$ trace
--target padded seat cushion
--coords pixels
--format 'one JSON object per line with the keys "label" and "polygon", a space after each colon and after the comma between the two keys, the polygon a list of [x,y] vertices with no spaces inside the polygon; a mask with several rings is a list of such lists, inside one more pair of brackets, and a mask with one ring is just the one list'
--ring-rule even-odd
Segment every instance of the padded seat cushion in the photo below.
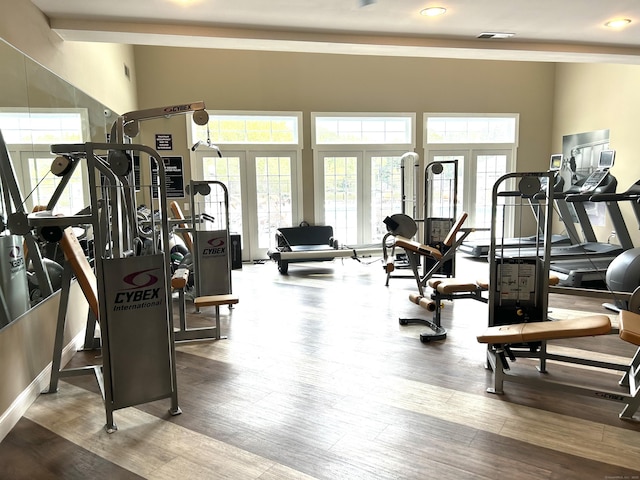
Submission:
{"label": "padded seat cushion", "polygon": [[189,270],[186,268],[179,268],[173,273],[171,281],[171,287],[175,289],[182,289],[186,287],[189,277]]}
{"label": "padded seat cushion", "polygon": [[239,298],[232,294],[220,294],[218,295],[214,295],[198,297],[194,299],[194,305],[199,308],[207,306],[230,305],[239,303]]}
{"label": "padded seat cushion", "polygon": [[636,345],[640,345],[640,315],[631,311],[623,310],[619,313],[620,331],[619,335],[621,339]]}
{"label": "padded seat cushion", "polygon": [[468,292],[472,293],[478,290],[479,286],[475,283],[471,283],[458,281],[452,279],[440,282],[436,287],[438,292],[442,294],[448,294],[464,292]]}
{"label": "padded seat cushion", "polygon": [[482,335],[477,336],[478,342],[492,344],[508,344],[541,341],[589,336],[603,335],[611,333],[611,321],[607,315],[594,315],[573,319],[554,321],[534,322],[488,327]]}

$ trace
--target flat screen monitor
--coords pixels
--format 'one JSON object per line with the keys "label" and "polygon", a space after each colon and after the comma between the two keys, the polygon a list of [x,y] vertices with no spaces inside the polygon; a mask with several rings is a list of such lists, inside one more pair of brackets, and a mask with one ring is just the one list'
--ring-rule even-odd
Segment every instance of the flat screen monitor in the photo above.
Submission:
{"label": "flat screen monitor", "polygon": [[559,171],[562,165],[562,154],[552,154],[550,159],[550,163],[549,170],[552,171]]}
{"label": "flat screen monitor", "polygon": [[615,150],[602,150],[600,154],[598,165],[598,169],[606,169],[610,168],[614,165],[615,155]]}

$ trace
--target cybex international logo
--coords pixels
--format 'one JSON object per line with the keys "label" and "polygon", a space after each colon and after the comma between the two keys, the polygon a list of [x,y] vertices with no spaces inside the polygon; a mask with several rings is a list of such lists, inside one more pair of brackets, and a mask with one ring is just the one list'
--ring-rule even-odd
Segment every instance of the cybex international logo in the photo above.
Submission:
{"label": "cybex international logo", "polygon": [[153,268],[132,273],[123,277],[123,281],[128,284],[131,285],[131,289],[135,289],[144,288],[153,285],[158,282],[158,277],[150,272],[157,271],[157,268]]}
{"label": "cybex international logo", "polygon": [[21,247],[16,245],[11,245],[8,249],[9,262],[11,269],[17,269],[24,265],[24,259],[21,252]]}
{"label": "cybex international logo", "polygon": [[207,241],[208,247],[203,248],[202,255],[214,256],[217,255],[224,255],[226,251],[226,239],[223,237],[213,237]]}
{"label": "cybex international logo", "polygon": [[183,105],[178,105],[164,108],[164,112],[168,114],[169,113],[175,113],[186,112],[191,110],[191,104],[187,104]]}
{"label": "cybex international logo", "polygon": [[160,282],[159,268],[153,268],[130,273],[122,277],[122,281],[130,287],[121,288],[114,298],[114,311],[121,310],[127,310],[151,307],[160,305],[162,300],[161,295],[161,286],[156,285]]}

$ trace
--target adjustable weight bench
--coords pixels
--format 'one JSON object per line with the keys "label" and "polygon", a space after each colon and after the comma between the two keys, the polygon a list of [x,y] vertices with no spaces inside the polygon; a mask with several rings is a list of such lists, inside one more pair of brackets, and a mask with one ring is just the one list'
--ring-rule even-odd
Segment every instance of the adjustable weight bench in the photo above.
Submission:
{"label": "adjustable weight bench", "polygon": [[[461,216],[455,222],[445,238],[443,244],[445,248],[444,252],[434,247],[400,236],[396,236],[394,240],[393,246],[401,248],[406,252],[408,261],[414,275],[420,295],[424,296],[424,288],[428,279],[441,269],[446,262],[454,258],[458,247],[466,238],[470,234],[476,230],[472,228],[463,228],[463,225],[469,215],[464,211]],[[419,270],[421,257],[427,257],[435,261],[433,265],[424,275],[420,275]]]}
{"label": "adjustable weight bench", "polygon": [[[428,332],[420,335],[420,339],[424,343],[434,340],[443,339],[446,332],[441,326],[441,312],[444,300],[452,301],[460,299],[472,299],[484,303],[488,303],[488,298],[482,294],[488,291],[489,285],[486,280],[477,280],[473,282],[462,281],[454,278],[432,278],[428,280],[427,285],[433,290],[429,298],[418,294],[413,293],[409,295],[409,300],[430,312],[433,312],[433,321],[419,318],[412,318],[410,319],[402,318],[398,320],[401,325],[407,325],[411,323],[420,323],[429,326],[435,333]],[[549,285],[557,285],[560,279],[554,275],[550,275],[549,280]]]}
{"label": "adjustable weight bench", "polygon": [[[440,320],[441,300],[446,299],[456,291],[462,299],[460,292],[468,293],[464,298],[472,298],[486,302],[477,284],[463,284],[453,279],[439,279],[432,278],[435,273],[439,271],[446,262],[454,258],[457,248],[474,229],[470,228],[461,228],[469,215],[464,211],[454,224],[444,240],[443,244],[445,248],[444,252],[434,247],[400,236],[395,237],[394,246],[402,248],[406,253],[418,287],[418,294],[410,294],[409,300],[434,314],[434,321],[420,318],[399,318],[399,324],[404,325],[412,323],[419,323],[428,326],[432,331],[420,334],[420,340],[424,343],[434,340],[441,340],[446,338],[446,330],[441,325]],[[419,269],[421,257],[428,257],[436,262],[423,276],[419,274]],[[429,300],[424,293],[427,282],[436,292],[438,286],[442,285],[440,294],[436,298],[433,294]]]}
{"label": "adjustable weight bench", "polygon": [[[566,392],[597,397],[626,404],[619,416],[624,419],[631,419],[640,405],[640,347],[627,365],[622,365],[546,353],[546,342],[552,340],[604,335],[610,334],[612,330],[611,321],[607,315],[594,315],[574,319],[554,321],[546,321],[490,326],[482,334],[477,336],[478,342],[488,344],[487,359],[487,367],[493,370],[493,387],[486,390],[490,393],[503,394],[503,382],[508,381],[544,387],[549,387]],[[618,384],[627,391],[611,391],[597,390],[577,385],[520,376],[510,371],[509,360],[515,361],[516,357],[539,358],[541,362],[539,369],[542,374],[546,372],[544,361],[548,359],[563,362],[618,370],[624,375]],[[640,314],[624,310],[619,313],[619,338],[634,345],[640,346]],[[539,342],[543,345],[540,352],[523,351],[515,352],[511,347]]]}

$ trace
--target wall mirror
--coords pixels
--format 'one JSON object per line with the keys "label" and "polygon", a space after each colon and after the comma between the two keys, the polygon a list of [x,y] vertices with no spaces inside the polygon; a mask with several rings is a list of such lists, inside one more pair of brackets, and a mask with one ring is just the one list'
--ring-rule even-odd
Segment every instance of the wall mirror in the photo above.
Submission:
{"label": "wall mirror", "polygon": [[[5,42],[0,40],[0,120],[0,130],[12,168],[2,168],[0,211],[0,256],[0,330],[46,298],[49,294],[39,287],[37,279],[25,248],[24,237],[12,235],[7,225],[8,217],[16,208],[9,195],[12,180],[18,186],[25,213],[47,204],[60,179],[51,173],[50,168],[54,156],[50,152],[50,144],[63,143],[106,142],[106,134],[117,114],[112,113],[108,108],[29,58]],[[82,170],[76,169],[53,213],[74,214],[89,206],[89,194]],[[63,257],[56,244],[39,243],[42,247],[43,262],[51,280],[52,291],[59,289]],[[20,269],[20,257],[24,263]],[[0,149],[5,148],[0,141]]]}

